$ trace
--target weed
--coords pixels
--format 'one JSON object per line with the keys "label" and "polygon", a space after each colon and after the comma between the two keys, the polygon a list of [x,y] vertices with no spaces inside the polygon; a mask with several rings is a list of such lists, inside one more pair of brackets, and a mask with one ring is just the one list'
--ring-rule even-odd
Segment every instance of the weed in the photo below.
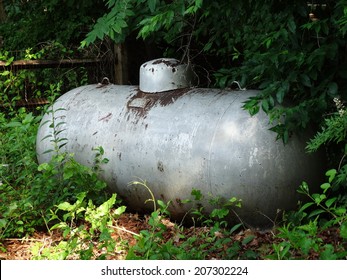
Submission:
{"label": "weed", "polygon": [[[102,147],[96,148],[94,171],[76,162],[71,154],[61,153],[60,149],[66,144],[66,139],[60,137],[61,129],[61,123],[57,123],[52,108],[52,125],[54,133],[51,140],[54,145],[54,154],[51,161],[38,165],[35,150],[36,135],[41,117],[20,108],[9,120],[0,112],[0,203],[0,238],[25,236],[33,233],[36,228],[45,227],[48,213],[54,206],[63,202],[73,203],[80,192],[84,192],[98,204],[102,203],[110,196],[106,191],[106,183],[98,179],[97,172],[101,172],[101,165],[107,163],[107,159],[103,158],[103,151]],[[59,85],[50,85],[50,94],[52,103],[59,91]]]}
{"label": "weed", "polygon": [[[210,203],[219,204],[219,208],[215,208],[211,213],[206,212],[200,203],[204,199],[204,195],[198,189],[193,189],[191,193],[193,200],[189,199],[185,200],[184,203],[193,203],[198,207],[192,209],[190,214],[194,215],[197,222],[199,222],[203,225],[202,230],[193,231],[192,235],[185,234],[185,229],[175,224],[170,225],[170,230],[172,237],[168,241],[166,237],[169,231],[167,218],[170,214],[168,210],[170,202],[166,203],[160,200],[155,200],[154,196],[150,189],[145,182],[132,182],[144,187],[149,191],[151,198],[145,202],[152,202],[154,206],[154,210],[149,217],[148,221],[149,229],[141,231],[139,235],[135,237],[137,240],[137,244],[130,248],[126,259],[208,259],[218,255],[221,258],[239,258],[240,249],[255,237],[248,237],[243,240],[241,245],[239,242],[233,243],[229,236],[241,226],[241,224],[234,225],[231,229],[227,227],[229,223],[224,219],[228,216],[230,207],[235,205],[240,206],[240,200],[233,198],[225,203],[220,204],[221,200],[217,198],[210,199]],[[250,250],[244,253],[244,257],[257,258],[258,254]]]}
{"label": "weed", "polygon": [[[117,244],[111,235],[113,231],[112,226],[113,220],[119,217],[125,210],[125,206],[120,206],[115,209],[112,208],[120,202],[116,200],[116,194],[114,194],[107,200],[99,206],[95,206],[92,199],[86,200],[87,194],[84,192],[77,194],[77,199],[75,203],[71,204],[67,202],[63,202],[56,206],[55,210],[51,210],[50,220],[56,223],[50,228],[50,232],[58,228],[62,232],[63,240],[46,248],[43,243],[37,243],[32,246],[33,259],[39,260],[44,259],[69,259],[74,258],[86,260],[95,259],[105,259],[114,253]],[[104,249],[104,253],[97,256],[94,249],[100,250]]]}
{"label": "weed", "polygon": [[[320,186],[323,192],[310,194],[308,183],[303,182],[298,191],[298,192],[307,196],[311,200],[304,204],[293,214],[286,216],[286,225],[277,228],[278,232],[277,237],[284,241],[273,245],[274,253],[268,257],[272,259],[305,259],[309,258],[332,259],[345,259],[347,255],[347,249],[346,245],[347,237],[347,215],[345,205],[342,205],[332,191],[332,183],[336,175],[336,170],[330,170],[325,173],[328,178],[328,182],[324,183]],[[342,240],[333,244],[328,243],[323,239],[326,231],[340,232],[336,239]]]}

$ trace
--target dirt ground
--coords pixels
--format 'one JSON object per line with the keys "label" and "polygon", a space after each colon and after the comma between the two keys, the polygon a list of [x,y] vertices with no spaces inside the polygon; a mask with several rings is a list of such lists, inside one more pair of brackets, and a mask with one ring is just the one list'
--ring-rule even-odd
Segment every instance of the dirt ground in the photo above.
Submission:
{"label": "dirt ground", "polygon": [[[35,232],[32,237],[18,239],[14,238],[3,239],[2,243],[7,250],[4,252],[0,252],[0,260],[29,260],[33,257],[31,248],[35,243],[39,243],[41,247],[40,250],[59,243],[63,238],[61,232],[55,230],[50,233],[44,231],[40,232]],[[243,229],[228,236],[232,240],[224,246],[228,246],[234,242],[240,242],[241,245],[245,239],[250,236],[255,236],[252,240],[240,248],[240,254],[248,250],[257,251],[260,259],[267,258],[264,256],[274,253],[273,246],[274,243],[279,244],[282,240],[275,236],[275,231],[268,231],[264,232],[247,229]],[[148,221],[149,217],[135,214],[123,213],[115,222],[114,227],[114,232],[112,236],[115,240],[121,240],[126,242],[128,247],[136,244],[136,239],[133,237],[142,230],[149,229]],[[164,219],[163,222],[167,228],[163,238],[163,242],[172,239],[175,245],[179,246],[181,241],[177,231],[177,226],[168,219]],[[330,243],[336,246],[342,242],[337,229],[329,229],[319,235],[323,242]],[[199,233],[209,232],[210,228],[204,227],[185,227],[181,232],[186,238]],[[113,254],[109,256],[109,259],[124,259],[128,253],[123,249],[117,249]],[[306,256],[307,259],[316,259],[320,256],[312,250],[309,256]],[[97,250],[97,243],[95,243],[94,256],[95,258],[103,253],[102,250]],[[220,259],[218,252],[210,254],[208,259]],[[219,232],[215,233],[217,238],[226,238]],[[206,242],[204,239],[200,242]],[[295,251],[293,252],[295,257]]]}

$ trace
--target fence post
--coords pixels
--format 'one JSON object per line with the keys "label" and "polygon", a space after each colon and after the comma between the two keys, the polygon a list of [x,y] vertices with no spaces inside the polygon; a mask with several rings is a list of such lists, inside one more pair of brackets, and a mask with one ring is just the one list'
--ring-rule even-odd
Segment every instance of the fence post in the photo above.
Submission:
{"label": "fence post", "polygon": [[115,44],[114,50],[115,58],[115,83],[121,85],[127,84],[129,83],[128,78],[128,60],[126,46],[125,44]]}

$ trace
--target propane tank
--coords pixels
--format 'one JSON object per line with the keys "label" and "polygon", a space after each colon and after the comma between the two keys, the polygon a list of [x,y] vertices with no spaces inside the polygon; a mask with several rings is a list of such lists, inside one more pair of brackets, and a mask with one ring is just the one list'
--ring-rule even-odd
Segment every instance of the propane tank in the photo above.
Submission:
{"label": "propane tank", "polygon": [[[149,211],[153,206],[145,203],[151,197],[147,189],[141,186],[128,184],[135,180],[144,180],[156,198],[170,203],[169,209],[174,219],[180,219],[191,209],[191,205],[182,203],[186,199],[191,199],[192,188],[200,190],[207,198],[199,203],[208,211],[212,211],[213,207],[208,201],[210,197],[219,198],[226,200],[235,197],[242,200],[242,208],[233,208],[231,220],[242,221],[245,225],[264,228],[272,225],[280,210],[287,210],[295,207],[298,199],[297,190],[303,180],[314,187],[320,183],[317,174],[322,174],[322,160],[316,155],[305,154],[305,148],[309,135],[293,135],[286,145],[276,139],[276,134],[269,130],[268,118],[262,111],[253,116],[241,108],[245,101],[259,93],[255,90],[241,90],[237,91],[216,89],[194,88],[192,70],[189,65],[181,65],[178,61],[171,59],[161,59],[148,62],[140,66],[140,86],[125,86],[109,84],[88,85],[71,90],[60,97],[53,105],[55,123],[60,122],[59,137],[67,139],[66,145],[60,149],[64,152],[73,153],[77,161],[86,166],[93,166],[95,154],[92,149],[101,145],[105,152],[104,156],[110,160],[104,165],[100,176],[108,185],[111,191],[123,197],[129,207],[135,211]],[[54,133],[51,126],[52,114],[45,114],[37,135],[37,153],[39,163],[48,162],[53,154],[44,152],[52,149],[52,143],[46,136]]]}

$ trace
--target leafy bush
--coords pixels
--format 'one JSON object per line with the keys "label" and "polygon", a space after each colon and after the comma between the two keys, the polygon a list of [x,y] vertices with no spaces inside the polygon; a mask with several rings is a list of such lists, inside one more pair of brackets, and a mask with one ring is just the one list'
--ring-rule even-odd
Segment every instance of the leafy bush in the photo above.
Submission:
{"label": "leafy bush", "polygon": [[9,122],[5,118],[4,114],[0,113],[0,188],[0,201],[1,225],[0,236],[13,236],[25,234],[34,231],[35,217],[40,216],[40,212],[35,210],[28,197],[30,191],[26,188],[35,180],[35,174],[37,169],[37,165],[34,147],[38,123],[41,117],[34,117],[32,113],[26,113],[24,109],[21,109],[16,116],[12,118]]}
{"label": "leafy bush", "polygon": [[[281,243],[274,245],[275,254],[270,258],[282,259],[303,258],[307,258],[313,254],[318,258],[323,259],[346,259],[347,253],[347,191],[346,187],[347,183],[347,165],[345,161],[347,150],[346,134],[347,130],[346,114],[343,102],[338,98],[334,98],[335,106],[335,111],[325,118],[322,129],[309,142],[307,146],[307,152],[314,152],[323,146],[327,148],[330,156],[334,155],[330,160],[330,164],[338,166],[337,170],[334,168],[326,171],[327,181],[320,186],[322,193],[310,193],[309,187],[306,182],[303,182],[298,191],[307,197],[309,201],[300,206],[298,211],[287,214],[285,218],[287,223],[283,226],[278,228],[279,232],[278,237],[284,239]],[[333,235],[335,237],[324,241],[324,234]],[[334,243],[330,241],[341,240]]]}
{"label": "leafy bush", "polygon": [[82,1],[76,0],[56,1],[58,0],[34,1],[27,1],[16,0],[12,1],[3,1],[2,4],[6,12],[6,19],[0,24],[0,33],[3,37],[3,47],[7,49],[16,50],[24,49],[35,46],[40,43],[55,40],[65,45],[70,47],[78,44],[89,28],[90,24],[104,13],[103,4],[103,0],[86,0]]}
{"label": "leafy bush", "polygon": [[100,170],[107,159],[102,159],[102,149],[97,149],[95,171],[81,165],[74,160],[72,155],[58,153],[53,156],[50,162],[38,165],[35,150],[36,134],[41,117],[35,117],[32,112],[28,113],[24,109],[20,109],[10,120],[6,119],[4,114],[0,114],[0,183],[0,238],[8,237],[23,236],[33,233],[37,227],[46,226],[47,215],[54,206],[65,201],[72,202],[76,200],[77,193],[84,192],[97,203],[103,203],[108,196],[105,189],[107,184],[98,179],[96,172]]}
{"label": "leafy bush", "polygon": [[[329,181],[321,185],[322,193],[310,193],[308,185],[304,182],[300,187],[299,192],[307,196],[311,200],[302,205],[297,212],[287,215],[287,220],[285,225],[278,228],[277,237],[283,240],[281,243],[273,245],[275,253],[268,258],[283,259],[305,259],[314,256],[320,259],[346,259],[347,255],[347,217],[346,204],[341,203],[338,196],[334,195],[332,191],[332,184],[336,175],[336,170],[330,170],[326,173]],[[324,240],[324,234],[335,235],[333,238],[328,238],[328,240]]]}

